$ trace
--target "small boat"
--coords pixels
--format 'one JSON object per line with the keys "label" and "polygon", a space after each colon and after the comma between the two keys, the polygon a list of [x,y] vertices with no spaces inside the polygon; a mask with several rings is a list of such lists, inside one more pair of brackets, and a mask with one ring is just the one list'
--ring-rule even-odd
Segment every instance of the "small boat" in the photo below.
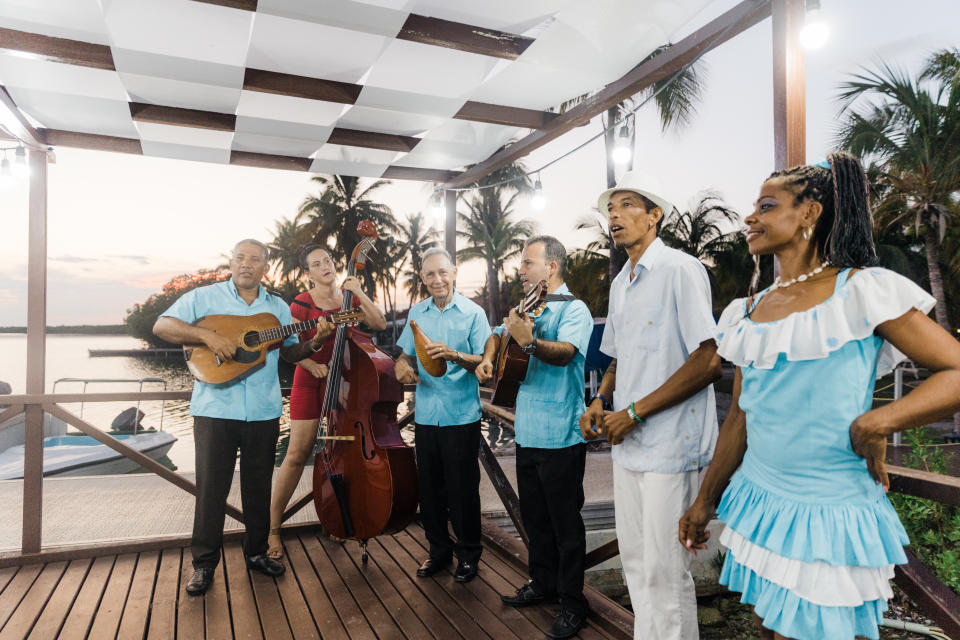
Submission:
{"label": "small boat", "polygon": [[[113,449],[86,435],[64,435],[44,438],[43,476],[47,477],[54,476],[78,476],[123,474],[138,470],[139,465]],[[110,434],[129,446],[156,460],[165,456],[177,439],[173,434],[161,431],[141,431],[135,434]],[[22,479],[23,475],[24,457],[24,444],[11,447],[0,454],[0,480]]]}
{"label": "small boat", "polygon": [[[82,476],[124,474],[140,469],[140,465],[90,436],[67,432],[67,424],[58,418],[44,414],[43,476]],[[177,439],[173,434],[163,431],[163,410],[161,410],[160,429],[146,428],[140,423],[144,416],[138,405],[126,409],[115,418],[107,434],[155,460],[163,459]],[[24,413],[0,425],[0,480],[22,479],[23,475],[24,457]],[[160,383],[166,391],[166,382],[159,378],[123,379],[63,378],[54,382],[54,393],[59,383],[83,383],[84,395],[89,383],[139,383],[141,392],[145,383]],[[84,405],[81,401],[80,416],[83,416]]]}

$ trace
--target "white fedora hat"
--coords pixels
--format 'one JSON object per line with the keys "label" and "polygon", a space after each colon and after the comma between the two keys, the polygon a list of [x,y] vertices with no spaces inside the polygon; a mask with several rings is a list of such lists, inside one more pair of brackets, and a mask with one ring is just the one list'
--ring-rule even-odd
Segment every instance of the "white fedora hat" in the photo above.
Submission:
{"label": "white fedora hat", "polygon": [[649,199],[662,209],[664,217],[668,216],[674,207],[670,201],[660,195],[662,191],[659,181],[651,175],[636,171],[629,171],[623,175],[615,187],[602,192],[598,199],[598,211],[603,215],[607,215],[609,200],[612,194],[618,191],[630,191],[641,195]]}

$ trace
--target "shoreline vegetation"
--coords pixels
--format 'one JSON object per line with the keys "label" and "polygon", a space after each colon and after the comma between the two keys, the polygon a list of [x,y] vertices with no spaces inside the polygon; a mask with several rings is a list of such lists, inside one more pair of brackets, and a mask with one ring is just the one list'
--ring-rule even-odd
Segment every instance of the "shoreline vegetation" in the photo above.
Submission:
{"label": "shoreline vegetation", "polygon": [[[129,335],[125,324],[111,324],[109,325],[70,325],[48,326],[46,330],[47,334],[74,335]],[[0,334],[27,334],[27,326],[8,326],[6,327],[0,327]]]}

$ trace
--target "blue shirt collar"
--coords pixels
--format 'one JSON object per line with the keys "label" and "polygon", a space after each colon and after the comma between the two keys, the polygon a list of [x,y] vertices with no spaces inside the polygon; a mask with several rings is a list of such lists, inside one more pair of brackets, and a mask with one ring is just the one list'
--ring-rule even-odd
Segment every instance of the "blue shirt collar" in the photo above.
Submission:
{"label": "blue shirt collar", "polygon": [[[224,283],[227,284],[229,290],[236,299],[246,304],[246,301],[240,296],[234,281],[232,277]],[[259,283],[257,296],[254,301],[260,301],[265,299],[267,294],[265,287]]]}
{"label": "blue shirt collar", "polygon": [[[456,307],[459,311],[464,312],[459,303],[463,296],[460,295],[454,286],[453,294],[449,303],[445,306],[444,310]],[[432,296],[428,298],[427,310],[432,309],[439,311],[437,313],[443,313],[437,306],[433,297]]]}

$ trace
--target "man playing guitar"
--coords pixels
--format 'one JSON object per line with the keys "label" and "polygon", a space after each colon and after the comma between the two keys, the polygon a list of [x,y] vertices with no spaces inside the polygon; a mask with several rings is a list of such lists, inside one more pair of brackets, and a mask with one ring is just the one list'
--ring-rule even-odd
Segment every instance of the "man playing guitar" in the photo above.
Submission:
{"label": "man playing guitar", "polygon": [[533,318],[518,314],[515,308],[486,343],[482,359],[475,372],[481,384],[493,378],[494,362],[504,331],[531,357],[516,399],[515,429],[517,482],[523,523],[529,537],[529,563],[531,580],[512,595],[501,596],[504,603],[516,607],[552,602],[559,598],[562,608],[547,635],[553,638],[573,637],[584,624],[589,607],[583,595],[585,528],[580,512],[584,502],[583,482],[586,448],[577,423],[584,410],[584,363],[593,326],[592,317],[585,303],[572,297],[563,279],[566,262],[566,248],[552,236],[536,236],[526,242],[518,272],[526,290],[546,279],[548,297],[545,307]]}
{"label": "man playing guitar", "polygon": [[[197,492],[191,548],[195,572],[185,587],[189,595],[201,595],[209,589],[220,557],[226,501],[233,478],[238,448],[241,456],[241,488],[246,534],[244,550],[248,567],[276,577],[284,572],[284,565],[266,556],[271,486],[282,405],[277,369],[278,355],[291,363],[299,362],[318,350],[333,331],[333,325],[321,319],[314,339],[300,344],[295,334],[287,337],[280,348],[268,351],[265,365],[245,376],[221,385],[195,381],[189,410],[194,419]],[[259,284],[269,265],[267,247],[259,241],[246,239],[235,244],[230,262],[231,280],[188,291],[157,319],[153,332],[170,343],[206,345],[223,362],[231,361],[237,351],[237,344],[214,331],[192,325],[203,317],[218,314],[249,316],[265,312],[273,314],[284,325],[292,324],[290,310],[283,300],[269,293]]]}

